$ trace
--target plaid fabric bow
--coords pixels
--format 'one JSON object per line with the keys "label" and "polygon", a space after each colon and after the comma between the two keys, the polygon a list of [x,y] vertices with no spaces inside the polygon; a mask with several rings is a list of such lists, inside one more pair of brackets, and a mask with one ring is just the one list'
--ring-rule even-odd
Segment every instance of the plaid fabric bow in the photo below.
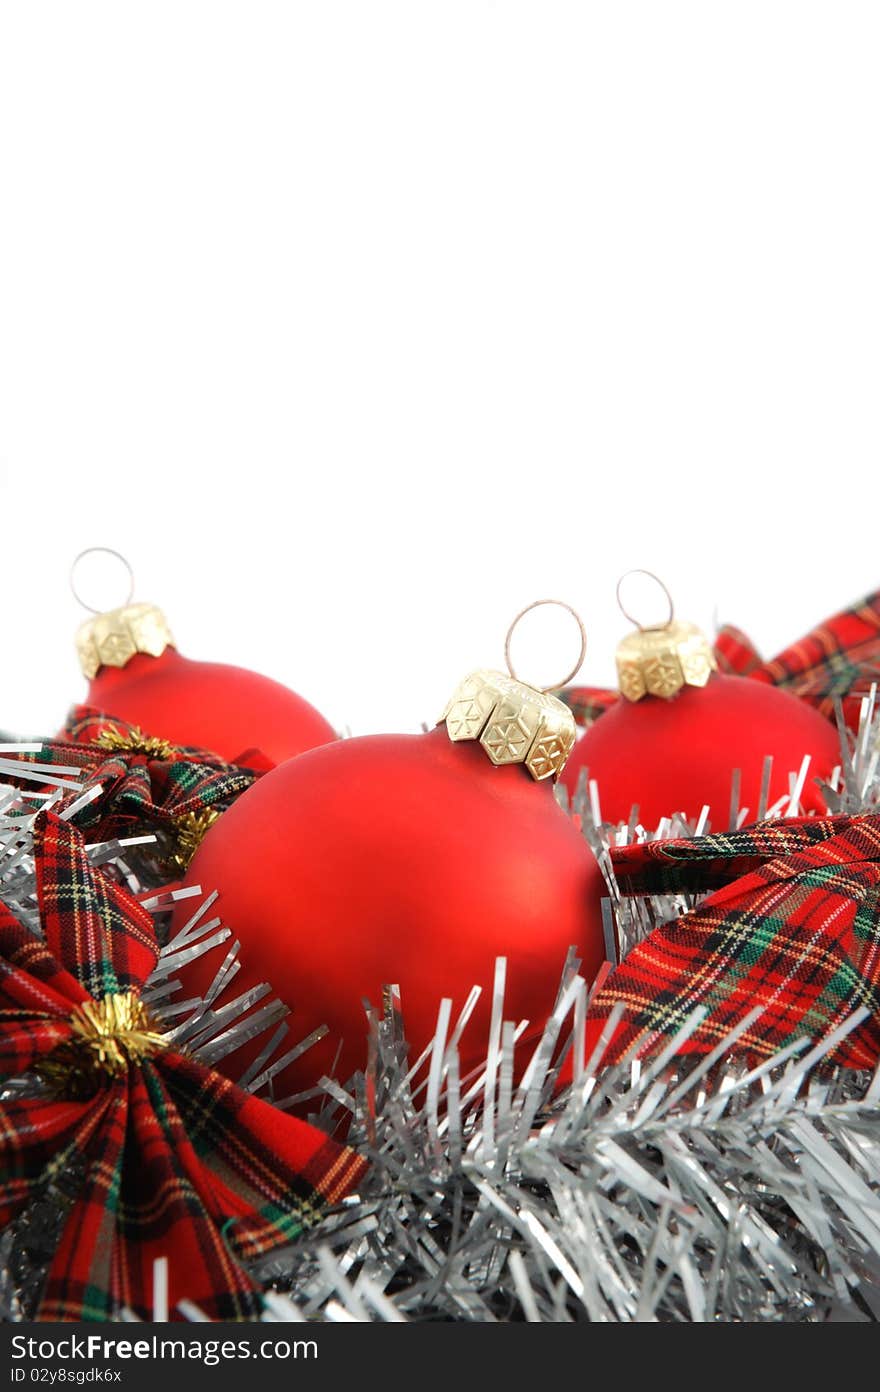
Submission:
{"label": "plaid fabric bow", "polygon": [[228,764],[206,750],[176,747],[118,719],[84,705],[72,709],[63,737],[44,743],[40,753],[7,754],[5,758],[69,767],[81,772],[84,791],[100,786],[100,796],[83,806],[72,819],[92,840],[101,841],[154,831],[165,833],[163,844],[174,870],[184,870],[208,828],[222,811],[251,786],[262,770],[258,761],[253,769]]}
{"label": "plaid fabric bow", "polygon": [[[720,671],[778,685],[814,706],[833,721],[835,697],[843,700],[846,722],[857,729],[861,699],[873,681],[880,679],[880,591],[875,592],[829,619],[770,661],[764,661],[749,638],[736,627],[723,626],[715,639],[714,650]],[[619,699],[617,691],[591,687],[570,687],[554,693],[570,707],[578,724],[589,725]]]}
{"label": "plaid fabric bow", "polygon": [[82,1188],[73,1202],[43,1290],[39,1320],[111,1319],[125,1306],[149,1319],[154,1258],[169,1256],[170,1304],[186,1296],[214,1319],[254,1318],[260,1310],[257,1288],[241,1264],[293,1239],[354,1187],[365,1166],[360,1157],[314,1128],[247,1094],[214,1071],[164,1045],[145,1013],[138,995],[157,960],[158,949],[149,915],[124,888],[90,866],[80,833],[48,811],[38,818],[35,841],[38,896],[45,941],[32,936],[0,902],[0,1077],[34,1073],[46,1083],[44,1090],[0,1103],[0,1224],[6,1224],[60,1176],[83,1173]]}
{"label": "plaid fabric bow", "polygon": [[642,844],[611,852],[623,895],[714,890],[695,910],[650,932],[611,974],[592,1000],[587,1031],[594,1043],[613,1006],[623,1005],[623,1015],[604,1060],[612,1064],[631,1048],[644,1055],[658,1052],[699,1005],[709,1012],[684,1045],[684,1052],[708,1053],[757,1005],[764,1011],[740,1039],[740,1048],[761,1058],[802,1036],[823,1037],[863,1005],[871,1015],[829,1055],[830,1061],[857,1068],[874,1067],[880,1058],[880,815],[762,823],[737,833]]}

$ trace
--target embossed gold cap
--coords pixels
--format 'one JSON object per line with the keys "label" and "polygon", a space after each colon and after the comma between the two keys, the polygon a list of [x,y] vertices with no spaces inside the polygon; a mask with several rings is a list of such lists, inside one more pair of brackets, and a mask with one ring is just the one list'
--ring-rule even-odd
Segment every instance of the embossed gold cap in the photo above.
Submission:
{"label": "embossed gold cap", "polygon": [[557,699],[501,672],[483,669],[470,674],[457,686],[440,719],[452,742],[478,741],[494,765],[523,764],[536,781],[558,777],[575,742],[576,728],[571,711]]}
{"label": "embossed gold cap", "polygon": [[[138,653],[159,657],[168,646],[176,646],[164,615],[157,606],[147,603],[132,603],[134,588],[134,575],[130,564],[121,553],[110,547],[94,546],[81,551],[75,558],[70,568],[69,581],[73,595],[84,608],[90,610],[93,617],[85,621],[77,631],[75,641],[82,671],[90,681],[103,666],[122,668]],[[88,556],[98,554],[113,557],[124,568],[128,578],[128,592],[124,604],[114,609],[102,611],[87,603],[77,587],[77,571],[82,561]]]}
{"label": "embossed gold cap", "polygon": [[568,611],[576,621],[580,635],[580,654],[573,669],[560,685],[564,685],[579,669],[586,651],[586,635],[580,616],[569,605],[557,600],[537,600],[516,615],[506,635],[505,653],[509,674],[489,669],[481,669],[464,678],[455,690],[438,723],[444,724],[451,742],[478,741],[495,766],[522,764],[536,781],[558,778],[575,743],[576,726],[570,709],[550,693],[550,688],[539,689],[520,680],[514,670],[511,657],[511,640],[515,627],[525,614],[543,605],[557,605]]}
{"label": "embossed gold cap", "polygon": [[626,636],[617,647],[616,660],[620,692],[627,700],[637,701],[647,695],[672,698],[686,685],[703,687],[717,667],[715,656],[704,634],[695,625],[679,621],[673,621],[661,628],[645,628]]}
{"label": "embossed gold cap", "polygon": [[[620,692],[627,700],[635,702],[648,695],[671,699],[685,686],[703,687],[717,668],[714,652],[701,630],[693,624],[675,620],[671,597],[663,582],[650,571],[634,570],[621,577],[617,587],[618,603],[624,615],[637,625],[637,631],[626,636],[617,647],[616,660]],[[620,593],[623,582],[631,574],[644,574],[656,581],[664,591],[669,605],[669,616],[665,625],[641,626],[624,607]]]}
{"label": "embossed gold cap", "polygon": [[91,680],[103,665],[122,669],[137,652],[159,657],[167,646],[176,646],[164,615],[158,607],[147,603],[133,603],[95,616],[83,623],[77,631],[75,641],[83,675]]}

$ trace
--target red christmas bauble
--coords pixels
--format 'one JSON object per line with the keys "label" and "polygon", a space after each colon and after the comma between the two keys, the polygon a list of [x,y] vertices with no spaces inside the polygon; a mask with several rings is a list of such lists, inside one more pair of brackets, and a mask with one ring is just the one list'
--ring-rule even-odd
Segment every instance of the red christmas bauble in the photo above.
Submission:
{"label": "red christmas bauble", "polygon": [[254,747],[274,765],[338,738],[330,723],[307,701],[275,680],[236,666],[191,660],[169,647],[158,658],[138,653],[122,670],[103,667],[89,685],[88,704],[111,713],[175,745],[196,746],[216,753],[230,762]]}
{"label": "red christmas bauble", "polygon": [[572,793],[583,768],[597,782],[602,819],[615,823],[628,820],[633,804],[639,806],[639,821],[653,829],[663,817],[678,812],[695,819],[707,803],[715,829],[727,825],[734,769],[741,770],[739,806],[749,808],[749,821],[757,818],[765,755],[773,758],[768,807],[789,792],[789,773],[798,773],[805,754],[812,758],[800,801],[806,812],[823,812],[826,805],[813,779],[828,777],[841,757],[837,730],[811,707],[784,690],[746,679],[716,673],[702,686],[685,686],[669,699],[649,694],[636,701],[621,698],[579,738],[562,777]]}
{"label": "red christmas bauble", "polygon": [[[575,945],[590,978],[604,957],[600,904],[602,884],[598,865],[573,823],[556,803],[550,781],[537,782],[521,764],[495,766],[485,744],[454,741],[442,726],[427,734],[359,737],[327,746],[291,761],[260,779],[208,832],[188,871],[187,883],[219,891],[217,910],[242,943],[242,970],[234,983],[236,994],[265,980],[293,1010],[291,1025],[297,1039],[326,1023],[330,1034],[293,1064],[284,1091],[306,1089],[332,1068],[338,1042],[343,1044],[335,1075],[343,1080],[366,1064],[364,996],[379,1005],[384,984],[399,984],[411,1062],[434,1035],[440,998],[452,997],[454,1020],[474,985],[483,986],[481,1000],[462,1037],[460,1052],[463,1073],[486,1057],[495,959],[508,958],[505,1019],[529,1019],[532,1034],[540,1032],[552,1007],[568,948]],[[205,992],[217,965],[199,958],[185,977],[185,990]],[[242,1048],[224,1066],[236,1077],[249,1052]],[[186,904],[176,918],[185,922]]]}
{"label": "red christmas bauble", "polygon": [[210,750],[231,763],[256,749],[271,766],[338,738],[330,723],[307,701],[275,680],[236,666],[192,660],[176,651],[162,613],[152,605],[136,604],[102,614],[81,627],[77,641],[84,672],[89,679],[88,704],[179,746],[193,746]]}

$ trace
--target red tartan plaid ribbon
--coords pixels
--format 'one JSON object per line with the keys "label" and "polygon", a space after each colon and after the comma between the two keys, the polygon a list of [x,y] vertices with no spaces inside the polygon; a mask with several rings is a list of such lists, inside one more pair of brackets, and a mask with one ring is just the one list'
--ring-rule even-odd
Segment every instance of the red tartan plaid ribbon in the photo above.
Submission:
{"label": "red tartan plaid ribbon", "polygon": [[[880,591],[876,591],[824,622],[770,661],[765,662],[749,638],[733,626],[722,627],[713,646],[720,671],[778,685],[812,705],[833,720],[835,698],[842,699],[847,723],[855,728],[858,723],[861,699],[868,691],[872,682],[880,680]],[[554,693],[570,707],[578,724],[589,725],[619,699],[617,691],[591,687],[570,687]]]}
{"label": "red tartan plaid ribbon", "polygon": [[719,670],[733,675],[744,676],[752,676],[761,671],[765,665],[759,652],[748,636],[739,629],[731,625],[724,625],[718,632],[713,647]]}
{"label": "red tartan plaid ribbon", "polygon": [[736,833],[643,844],[611,852],[623,895],[714,890],[694,911],[654,929],[605,980],[589,1011],[588,1034],[594,1043],[615,1004],[624,1010],[604,1062],[613,1063],[631,1048],[643,1055],[658,1052],[698,1006],[709,1012],[682,1048],[686,1052],[710,1052],[756,1006],[764,1007],[761,1016],[741,1037],[738,1048],[763,1058],[801,1037],[823,1038],[860,1007],[867,1007],[871,1015],[829,1055],[829,1061],[857,1068],[874,1067],[880,1058],[880,815],[763,823]]}
{"label": "red tartan plaid ribbon", "polygon": [[[129,1056],[121,1072],[92,1074],[87,1096],[45,1093],[0,1103],[0,1223],[7,1224],[61,1173],[84,1173],[83,1186],[71,1206],[47,1278],[38,1315],[41,1320],[107,1319],[126,1307],[149,1319],[154,1258],[169,1257],[170,1302],[189,1297],[213,1319],[247,1319],[259,1315],[258,1287],[241,1264],[292,1240],[356,1185],[366,1166],[361,1158],[311,1126],[276,1110],[180,1052],[161,1046],[148,1056]],[[140,991],[159,957],[149,913],[120,885],[89,864],[81,834],[50,812],[38,818],[34,844],[43,940],[34,937],[0,902],[0,1075],[9,1078],[34,1071],[57,1081],[84,1049],[75,1024],[83,1009]]]}
{"label": "red tartan plaid ribbon", "polygon": [[228,764],[210,752],[193,748],[180,748],[154,738],[118,718],[85,706],[72,709],[63,737],[44,743],[39,753],[5,754],[7,759],[64,766],[80,771],[84,791],[100,786],[101,794],[78,811],[73,820],[94,841],[104,841],[154,831],[166,833],[166,846],[172,854],[181,850],[181,829],[207,827],[212,816],[223,811],[255,782],[261,770]]}

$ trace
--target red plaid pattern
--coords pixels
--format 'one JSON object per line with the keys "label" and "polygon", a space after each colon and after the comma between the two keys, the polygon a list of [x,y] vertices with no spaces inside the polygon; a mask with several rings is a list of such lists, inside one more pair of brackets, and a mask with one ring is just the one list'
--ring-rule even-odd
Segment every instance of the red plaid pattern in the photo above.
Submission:
{"label": "red plaid pattern", "polygon": [[[7,759],[67,766],[80,772],[84,792],[100,785],[101,795],[77,812],[74,821],[95,842],[158,831],[166,833],[170,847],[174,848],[182,820],[211,811],[222,812],[254,783],[262,769],[227,764],[210,752],[192,748],[177,748],[160,741],[138,744],[143,735],[127,722],[81,705],[71,712],[63,738],[46,742],[39,753],[6,754]],[[108,749],[99,742],[111,732],[129,743],[128,749]],[[33,788],[33,781],[21,780]]]}
{"label": "red plaid pattern", "polygon": [[834,698],[843,698],[846,718],[851,724],[857,721],[860,701],[874,681],[880,680],[880,590],[867,596],[864,600],[830,619],[757,670],[753,675],[790,690],[796,695],[816,706],[824,715],[833,716]]}
{"label": "red plaid pattern", "polygon": [[[109,1319],[125,1306],[149,1319],[154,1258],[170,1256],[171,1303],[188,1296],[214,1319],[253,1319],[261,1310],[257,1288],[241,1263],[294,1239],[356,1185],[366,1165],[362,1158],[316,1129],[247,1094],[220,1075],[170,1048],[128,1065],[127,1073],[108,1078],[84,1101],[46,1095],[0,1103],[0,1222],[6,1224],[62,1170],[85,1168],[85,1183],[70,1212],[44,1288],[38,1319],[47,1320]],[[49,812],[39,818],[34,850],[44,942],[35,938],[0,903],[0,1069],[6,1078],[36,1069],[73,1038],[72,1013],[82,1002],[142,988],[158,952],[148,913],[122,888],[88,863],[81,834]]]}
{"label": "red plaid pattern", "polygon": [[718,632],[713,647],[719,670],[733,675],[750,676],[763,667],[763,659],[755,646],[745,633],[731,625],[724,625]]}
{"label": "red plaid pattern", "polygon": [[625,1007],[605,1061],[611,1064],[632,1048],[644,1056],[659,1051],[699,1005],[709,1012],[683,1049],[702,1054],[711,1050],[758,1004],[764,1013],[741,1038],[740,1048],[762,1058],[804,1035],[818,1040],[863,1005],[871,1015],[837,1047],[829,1061],[857,1068],[874,1067],[880,1058],[880,817],[873,815],[765,823],[738,833],[644,844],[612,852],[615,869],[624,895],[687,889],[690,893],[715,889],[694,911],[653,930],[609,976],[592,1001],[587,1031],[594,1042],[614,1005]]}

